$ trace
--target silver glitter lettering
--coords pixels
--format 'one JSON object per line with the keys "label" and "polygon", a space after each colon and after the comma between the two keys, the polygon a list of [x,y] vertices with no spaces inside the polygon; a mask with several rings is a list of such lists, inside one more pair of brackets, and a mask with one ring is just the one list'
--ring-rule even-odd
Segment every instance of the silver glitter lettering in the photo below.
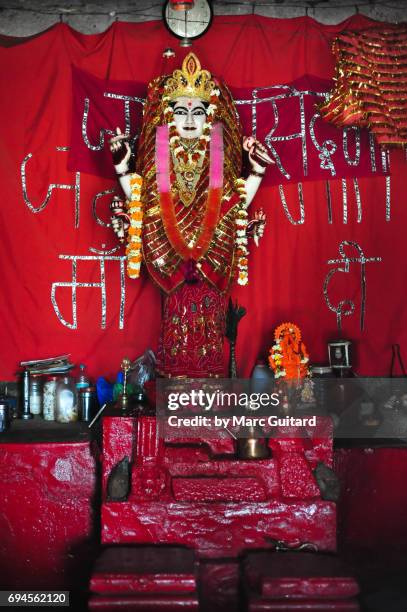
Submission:
{"label": "silver glitter lettering", "polygon": [[[343,151],[345,159],[348,165],[354,166],[358,166],[360,162],[361,149],[360,144],[360,129],[356,126],[348,126],[343,129]],[[355,156],[353,160],[349,153],[349,148],[348,137],[350,132],[354,132],[355,146]]]}
{"label": "silver glitter lettering", "polygon": [[97,255],[103,255],[103,256],[112,254],[120,250],[121,246],[122,245],[117,245],[119,246],[114,247],[111,249],[106,250],[102,248],[103,249],[97,249],[93,247],[89,247],[89,252],[93,253]]}
{"label": "silver glitter lettering", "polygon": [[387,151],[384,149],[382,149],[381,152],[381,159],[382,171],[385,173],[389,172],[388,171],[388,158]]}
{"label": "silver glitter lettering", "polygon": [[[386,189],[385,198],[386,202],[385,203],[385,214],[386,222],[389,222],[391,219],[391,180],[390,175],[385,177],[385,191]],[[390,170],[390,158],[389,151],[385,149],[381,149],[381,159],[382,171],[387,174]]]}
{"label": "silver glitter lettering", "polygon": [[[90,99],[85,96],[84,103],[84,110],[82,120],[82,134],[83,140],[87,147],[93,151],[99,151],[104,148],[105,140],[105,135],[114,136],[114,132],[107,128],[101,128],[99,131],[99,140],[98,144],[92,144],[89,139],[88,134],[88,121],[90,109]],[[125,129],[124,134],[130,137],[131,129],[130,102],[144,104],[144,99],[138,97],[112,93],[110,92],[104,92],[103,96],[113,100],[119,100],[124,103],[124,111]],[[137,138],[138,137],[129,138],[130,145],[133,145]]]}
{"label": "silver glitter lettering", "polygon": [[[105,261],[120,261],[120,302],[119,329],[123,329],[124,325],[125,291],[125,284],[124,263],[127,259],[126,256],[102,256],[90,255],[84,256],[66,255],[62,254],[58,257],[63,260],[68,260],[72,261],[72,282],[56,282],[52,283],[51,292],[51,300],[56,314],[61,324],[71,329],[78,329],[77,300],[77,288],[96,288],[101,290],[101,328],[105,330],[106,326],[107,298],[106,293]],[[98,261],[100,272],[100,282],[91,283],[87,282],[78,282],[77,277],[77,267],[79,261]],[[62,287],[71,288],[72,310],[72,322],[67,321],[63,316],[58,305],[56,297],[56,289]]]}
{"label": "silver glitter lettering", "polygon": [[[29,160],[33,157],[33,153],[28,153],[21,163],[20,174],[24,201],[31,212],[36,213],[42,212],[48,204],[50,200],[54,189],[70,190],[74,190],[74,227],[79,228],[80,202],[80,172],[75,172],[75,184],[51,183],[48,186],[47,192],[43,201],[36,207],[30,200],[28,195],[26,167]],[[60,147],[56,147],[57,152],[65,152],[70,149],[67,147]]]}
{"label": "silver glitter lettering", "polygon": [[127,257],[123,256],[120,259],[120,288],[121,296],[120,300],[119,321],[119,329],[123,329],[124,325],[124,319],[125,297],[125,262],[127,261]]}
{"label": "silver glitter lettering", "polygon": [[391,219],[391,179],[390,175],[389,175],[385,177],[386,189],[386,222],[389,222]]}
{"label": "silver glitter lettering", "polygon": [[107,189],[97,193],[94,197],[92,203],[92,210],[93,216],[97,223],[102,226],[105,227],[110,227],[111,223],[103,221],[98,215],[97,212],[97,204],[100,198],[104,197],[106,195],[113,194],[117,191],[113,188],[114,189]]}
{"label": "silver glitter lettering", "polygon": [[[374,257],[366,258],[360,246],[355,241],[344,241],[340,242],[339,249],[340,259],[328,260],[326,264],[331,265],[339,264],[341,265],[329,271],[325,279],[323,287],[323,292],[326,303],[329,309],[336,314],[338,330],[342,330],[342,317],[351,315],[355,310],[355,304],[351,299],[346,299],[339,302],[337,306],[333,305],[328,294],[329,284],[332,277],[338,272],[350,273],[350,263],[359,263],[361,267],[360,279],[361,283],[361,300],[360,323],[360,328],[363,332],[365,324],[366,302],[366,263],[382,262],[382,257]],[[358,252],[358,257],[348,257],[344,251],[347,246],[354,248]]]}
{"label": "silver glitter lettering", "polygon": [[90,99],[86,97],[84,101],[84,110],[82,120],[82,134],[83,140],[86,145],[90,150],[95,151],[101,151],[104,147],[105,135],[114,136],[114,132],[112,130],[103,128],[99,130],[99,144],[95,145],[91,143],[88,137],[87,130],[88,120],[90,105]]}
{"label": "silver glitter lettering", "polygon": [[376,145],[375,138],[373,134],[374,133],[369,132],[369,141],[370,159],[372,172],[376,172],[377,171],[376,162]]}
{"label": "silver glitter lettering", "polygon": [[299,225],[304,224],[305,218],[305,209],[303,195],[302,182],[297,184],[298,195],[300,206],[300,219],[296,221],[293,218],[288,208],[287,202],[285,197],[283,185],[280,184],[279,187],[280,198],[287,218],[291,224],[295,225]]}
{"label": "silver glitter lettering", "polygon": [[[327,100],[327,92],[316,92],[309,90],[300,91],[293,87],[285,85],[272,86],[257,88],[252,91],[252,99],[246,99],[235,100],[236,106],[251,104],[252,118],[252,129],[253,135],[256,135],[257,125],[257,109],[259,104],[271,104],[274,120],[274,125],[270,131],[265,137],[265,142],[273,156],[282,175],[289,181],[291,177],[283,165],[281,159],[273,145],[274,142],[282,142],[296,139],[300,139],[301,143],[302,160],[303,172],[304,176],[308,176],[308,160],[306,136],[305,96],[310,95],[322,98]],[[280,100],[288,99],[297,97],[299,104],[300,131],[286,136],[273,136],[278,127],[279,119],[279,114],[276,102]],[[258,97],[259,92],[272,91],[281,91],[285,92],[263,98]]]}
{"label": "silver glitter lettering", "polygon": [[331,176],[335,176],[336,172],[335,167],[332,160],[332,156],[335,152],[337,150],[337,146],[335,142],[331,140],[327,140],[319,144],[316,138],[315,131],[315,123],[317,119],[321,117],[319,113],[315,113],[312,118],[310,122],[309,128],[311,139],[315,147],[319,153],[318,156],[320,160],[320,168],[331,172]]}
{"label": "silver glitter lettering", "polygon": [[252,111],[252,132],[255,137],[256,137],[257,125],[257,108],[256,104],[257,100],[257,90],[253,90],[252,92],[253,100],[251,111]]}
{"label": "silver glitter lettering", "polygon": [[357,178],[353,178],[353,183],[357,208],[357,223],[361,223],[362,219],[362,209],[361,198],[358,180]]}
{"label": "silver glitter lettering", "polygon": [[343,224],[347,224],[348,218],[348,214],[347,193],[347,186],[346,179],[341,179],[342,186],[342,190],[343,210]]}

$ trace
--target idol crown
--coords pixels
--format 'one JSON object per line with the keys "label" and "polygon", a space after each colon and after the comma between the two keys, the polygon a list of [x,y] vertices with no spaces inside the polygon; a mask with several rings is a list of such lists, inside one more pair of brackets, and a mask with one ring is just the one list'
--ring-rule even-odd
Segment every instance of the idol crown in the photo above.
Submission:
{"label": "idol crown", "polygon": [[165,94],[172,100],[179,97],[192,97],[201,99],[210,102],[211,92],[215,87],[215,83],[211,78],[211,74],[205,70],[201,70],[201,66],[197,56],[193,53],[189,53],[184,59],[181,70],[178,69],[173,72],[171,77],[168,78],[165,85]]}

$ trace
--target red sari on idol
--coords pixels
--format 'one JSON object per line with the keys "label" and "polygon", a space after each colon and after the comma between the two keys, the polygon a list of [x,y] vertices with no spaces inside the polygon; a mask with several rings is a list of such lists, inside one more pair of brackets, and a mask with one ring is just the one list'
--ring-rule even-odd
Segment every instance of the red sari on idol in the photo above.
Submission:
{"label": "red sari on idol", "polygon": [[236,272],[235,252],[236,214],[240,204],[239,195],[233,191],[232,185],[223,179],[223,170],[222,125],[216,124],[212,131],[211,141],[203,163],[193,199],[186,207],[176,188],[176,179],[169,151],[167,126],[157,127],[156,144],[156,190],[144,194],[143,201],[144,214],[143,227],[143,260],[151,277],[164,293],[162,325],[158,354],[158,372],[165,376],[202,378],[225,375],[223,353],[225,326],[225,295]]}
{"label": "red sari on idol", "polygon": [[[142,225],[134,231],[140,235],[143,262],[151,278],[163,293],[163,309],[157,368],[159,374],[169,377],[189,377],[201,378],[225,376],[223,353],[226,312],[226,295],[233,279],[238,275],[240,284],[245,284],[243,266],[247,266],[246,234],[242,229],[242,221],[247,215],[244,206],[244,183],[240,178],[242,158],[242,136],[240,124],[233,100],[227,87],[218,81],[209,81],[210,74],[201,70],[196,56],[189,54],[183,64],[183,71],[175,71],[172,76],[160,76],[149,84],[138,148],[136,170],[143,180],[139,198],[142,210]],[[205,87],[210,90],[210,100],[205,127],[195,150],[187,149],[195,144],[181,140],[175,129],[168,94],[172,87],[177,96],[188,81],[198,97]],[[190,182],[187,172],[193,177]]]}

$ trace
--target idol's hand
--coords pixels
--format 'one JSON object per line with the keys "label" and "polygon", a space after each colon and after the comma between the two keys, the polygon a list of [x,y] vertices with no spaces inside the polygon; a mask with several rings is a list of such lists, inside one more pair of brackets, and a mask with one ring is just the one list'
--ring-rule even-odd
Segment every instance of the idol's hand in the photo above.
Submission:
{"label": "idol's hand", "polygon": [[130,217],[126,214],[124,204],[118,196],[114,196],[114,197],[110,205],[110,209],[112,214],[110,219],[112,228],[115,234],[121,243],[125,243],[128,229],[130,226]]}
{"label": "idol's hand", "polygon": [[116,136],[110,139],[109,143],[110,147],[110,151],[112,152],[113,161],[116,173],[120,175],[125,173],[129,171],[128,163],[130,159],[131,155],[131,151],[127,136],[121,133],[120,127],[116,127]]}
{"label": "idol's hand", "polygon": [[259,240],[264,236],[264,230],[266,222],[266,216],[262,208],[255,212],[254,219],[250,220],[248,223],[246,232],[248,236],[252,236],[257,247],[259,244]]}
{"label": "idol's hand", "polygon": [[252,170],[261,174],[265,174],[265,167],[270,164],[274,163],[273,159],[269,156],[266,147],[252,136],[250,137],[243,137],[243,148],[248,154],[249,160]]}

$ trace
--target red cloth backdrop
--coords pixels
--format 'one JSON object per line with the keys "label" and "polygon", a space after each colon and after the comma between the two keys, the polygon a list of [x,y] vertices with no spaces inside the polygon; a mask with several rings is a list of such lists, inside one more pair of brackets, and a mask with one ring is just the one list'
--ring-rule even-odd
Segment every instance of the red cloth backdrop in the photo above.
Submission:
{"label": "red cloth backdrop", "polygon": [[[185,54],[160,22],[134,24],[117,22],[102,34],[82,35],[63,23],[26,40],[1,37],[0,62],[2,130],[0,136],[1,174],[1,222],[2,292],[0,311],[2,333],[0,378],[10,379],[20,361],[70,352],[73,361],[87,363],[91,376],[115,374],[123,356],[136,357],[148,347],[156,348],[160,321],[160,294],[146,276],[135,282],[121,276],[121,250],[103,256],[117,245],[107,225],[109,194],[116,187],[113,180],[67,170],[72,118],[72,64],[100,79],[145,83],[167,69],[161,53],[169,45],[176,50],[179,64]],[[312,362],[327,362],[326,340],[342,335],[355,341],[355,365],[358,373],[372,375],[388,373],[392,343],[398,342],[406,355],[407,327],[405,313],[406,260],[404,231],[407,219],[404,192],[405,156],[399,151],[391,154],[391,178],[381,176],[330,180],[330,208],[326,180],[305,181],[300,189],[294,184],[263,186],[252,207],[264,206],[268,219],[265,236],[259,248],[251,247],[249,287],[234,289],[233,296],[249,310],[240,327],[237,352],[240,375],[248,375],[257,356],[263,354],[272,343],[273,328],[286,319],[300,325]],[[357,15],[336,26],[324,26],[309,18],[281,20],[252,16],[216,17],[208,34],[193,45],[204,67],[223,78],[233,88],[242,90],[290,83],[307,75],[330,80],[335,72],[330,46],[336,34],[346,29],[363,29],[378,23]],[[346,300],[354,301],[354,313],[342,318],[343,332],[337,332],[337,315],[327,306],[324,284],[332,307]],[[364,327],[361,331],[361,304],[364,291]]]}

